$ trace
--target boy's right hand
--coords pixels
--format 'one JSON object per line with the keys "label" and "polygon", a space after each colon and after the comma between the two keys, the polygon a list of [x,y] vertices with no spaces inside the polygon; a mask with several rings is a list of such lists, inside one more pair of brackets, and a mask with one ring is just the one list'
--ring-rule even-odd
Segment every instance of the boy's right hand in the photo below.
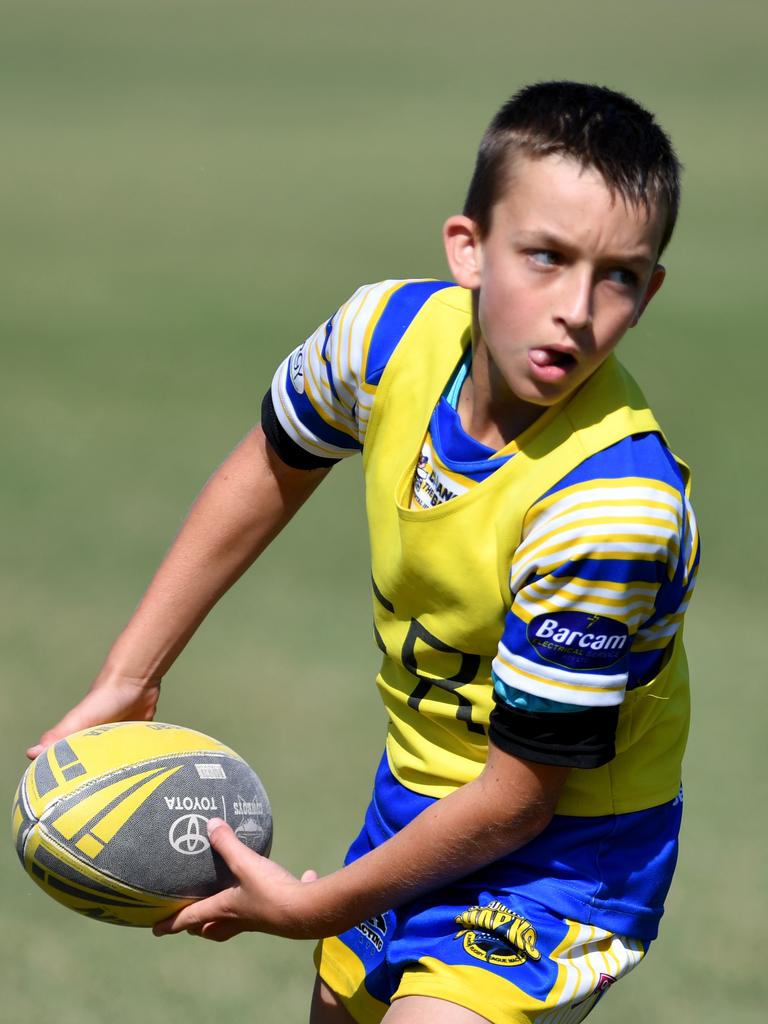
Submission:
{"label": "boy's right hand", "polygon": [[97,678],[84,698],[50,729],[43,733],[38,742],[26,749],[26,756],[32,761],[49,745],[66,736],[86,728],[113,722],[151,720],[154,716],[160,692],[160,679],[139,679],[127,676],[115,676],[104,680]]}

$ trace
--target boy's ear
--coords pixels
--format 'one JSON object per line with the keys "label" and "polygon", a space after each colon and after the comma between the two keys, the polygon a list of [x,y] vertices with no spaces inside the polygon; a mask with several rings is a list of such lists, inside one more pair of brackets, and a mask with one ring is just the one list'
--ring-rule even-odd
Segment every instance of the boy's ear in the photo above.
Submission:
{"label": "boy's ear", "polygon": [[653,297],[660,289],[666,277],[666,271],[663,265],[657,264],[653,271],[645,293],[641,301],[637,314],[632,322],[631,326],[635,326]]}
{"label": "boy's ear", "polygon": [[480,273],[482,265],[482,248],[476,223],[472,219],[462,215],[454,215],[446,221],[443,228],[443,239],[447,260],[454,280],[462,287],[473,290],[480,288]]}

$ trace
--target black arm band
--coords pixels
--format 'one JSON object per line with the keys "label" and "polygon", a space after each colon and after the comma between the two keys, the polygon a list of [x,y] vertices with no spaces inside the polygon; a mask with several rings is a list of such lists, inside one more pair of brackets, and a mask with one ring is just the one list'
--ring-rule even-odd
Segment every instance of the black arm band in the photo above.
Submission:
{"label": "black arm band", "polygon": [[284,463],[293,468],[308,470],[331,467],[341,460],[338,459],[328,459],[316,456],[308,452],[296,443],[287,433],[280,423],[276,414],[270,390],[268,390],[262,402],[261,413],[261,425],[268,442],[277,455]]}
{"label": "black arm band", "polygon": [[560,713],[530,712],[516,709],[496,699],[490,718],[489,738],[498,747],[505,752],[536,763],[575,768],[597,768],[611,761],[615,755],[615,734],[619,710],[618,706],[591,708],[580,711]]}

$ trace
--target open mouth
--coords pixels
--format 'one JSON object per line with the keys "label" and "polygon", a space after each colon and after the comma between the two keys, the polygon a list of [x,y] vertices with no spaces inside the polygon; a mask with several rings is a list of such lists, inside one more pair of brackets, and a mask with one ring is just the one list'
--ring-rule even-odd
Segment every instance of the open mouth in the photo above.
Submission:
{"label": "open mouth", "polygon": [[574,356],[568,352],[552,348],[537,348],[530,351],[529,356],[532,363],[541,370],[545,370],[552,368],[566,371],[572,368],[576,365],[576,360]]}

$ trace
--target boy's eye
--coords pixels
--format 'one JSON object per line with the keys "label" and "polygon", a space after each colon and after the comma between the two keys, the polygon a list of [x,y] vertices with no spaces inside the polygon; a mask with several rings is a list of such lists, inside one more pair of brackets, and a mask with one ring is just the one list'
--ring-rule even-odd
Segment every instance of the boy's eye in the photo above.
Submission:
{"label": "boy's eye", "polygon": [[541,249],[543,250],[529,250],[527,254],[532,261],[542,266],[558,266],[561,262],[561,258],[559,254],[551,250]]}
{"label": "boy's eye", "polygon": [[613,282],[626,287],[635,287],[638,283],[638,277],[636,273],[626,268],[613,268],[607,272],[607,278]]}

